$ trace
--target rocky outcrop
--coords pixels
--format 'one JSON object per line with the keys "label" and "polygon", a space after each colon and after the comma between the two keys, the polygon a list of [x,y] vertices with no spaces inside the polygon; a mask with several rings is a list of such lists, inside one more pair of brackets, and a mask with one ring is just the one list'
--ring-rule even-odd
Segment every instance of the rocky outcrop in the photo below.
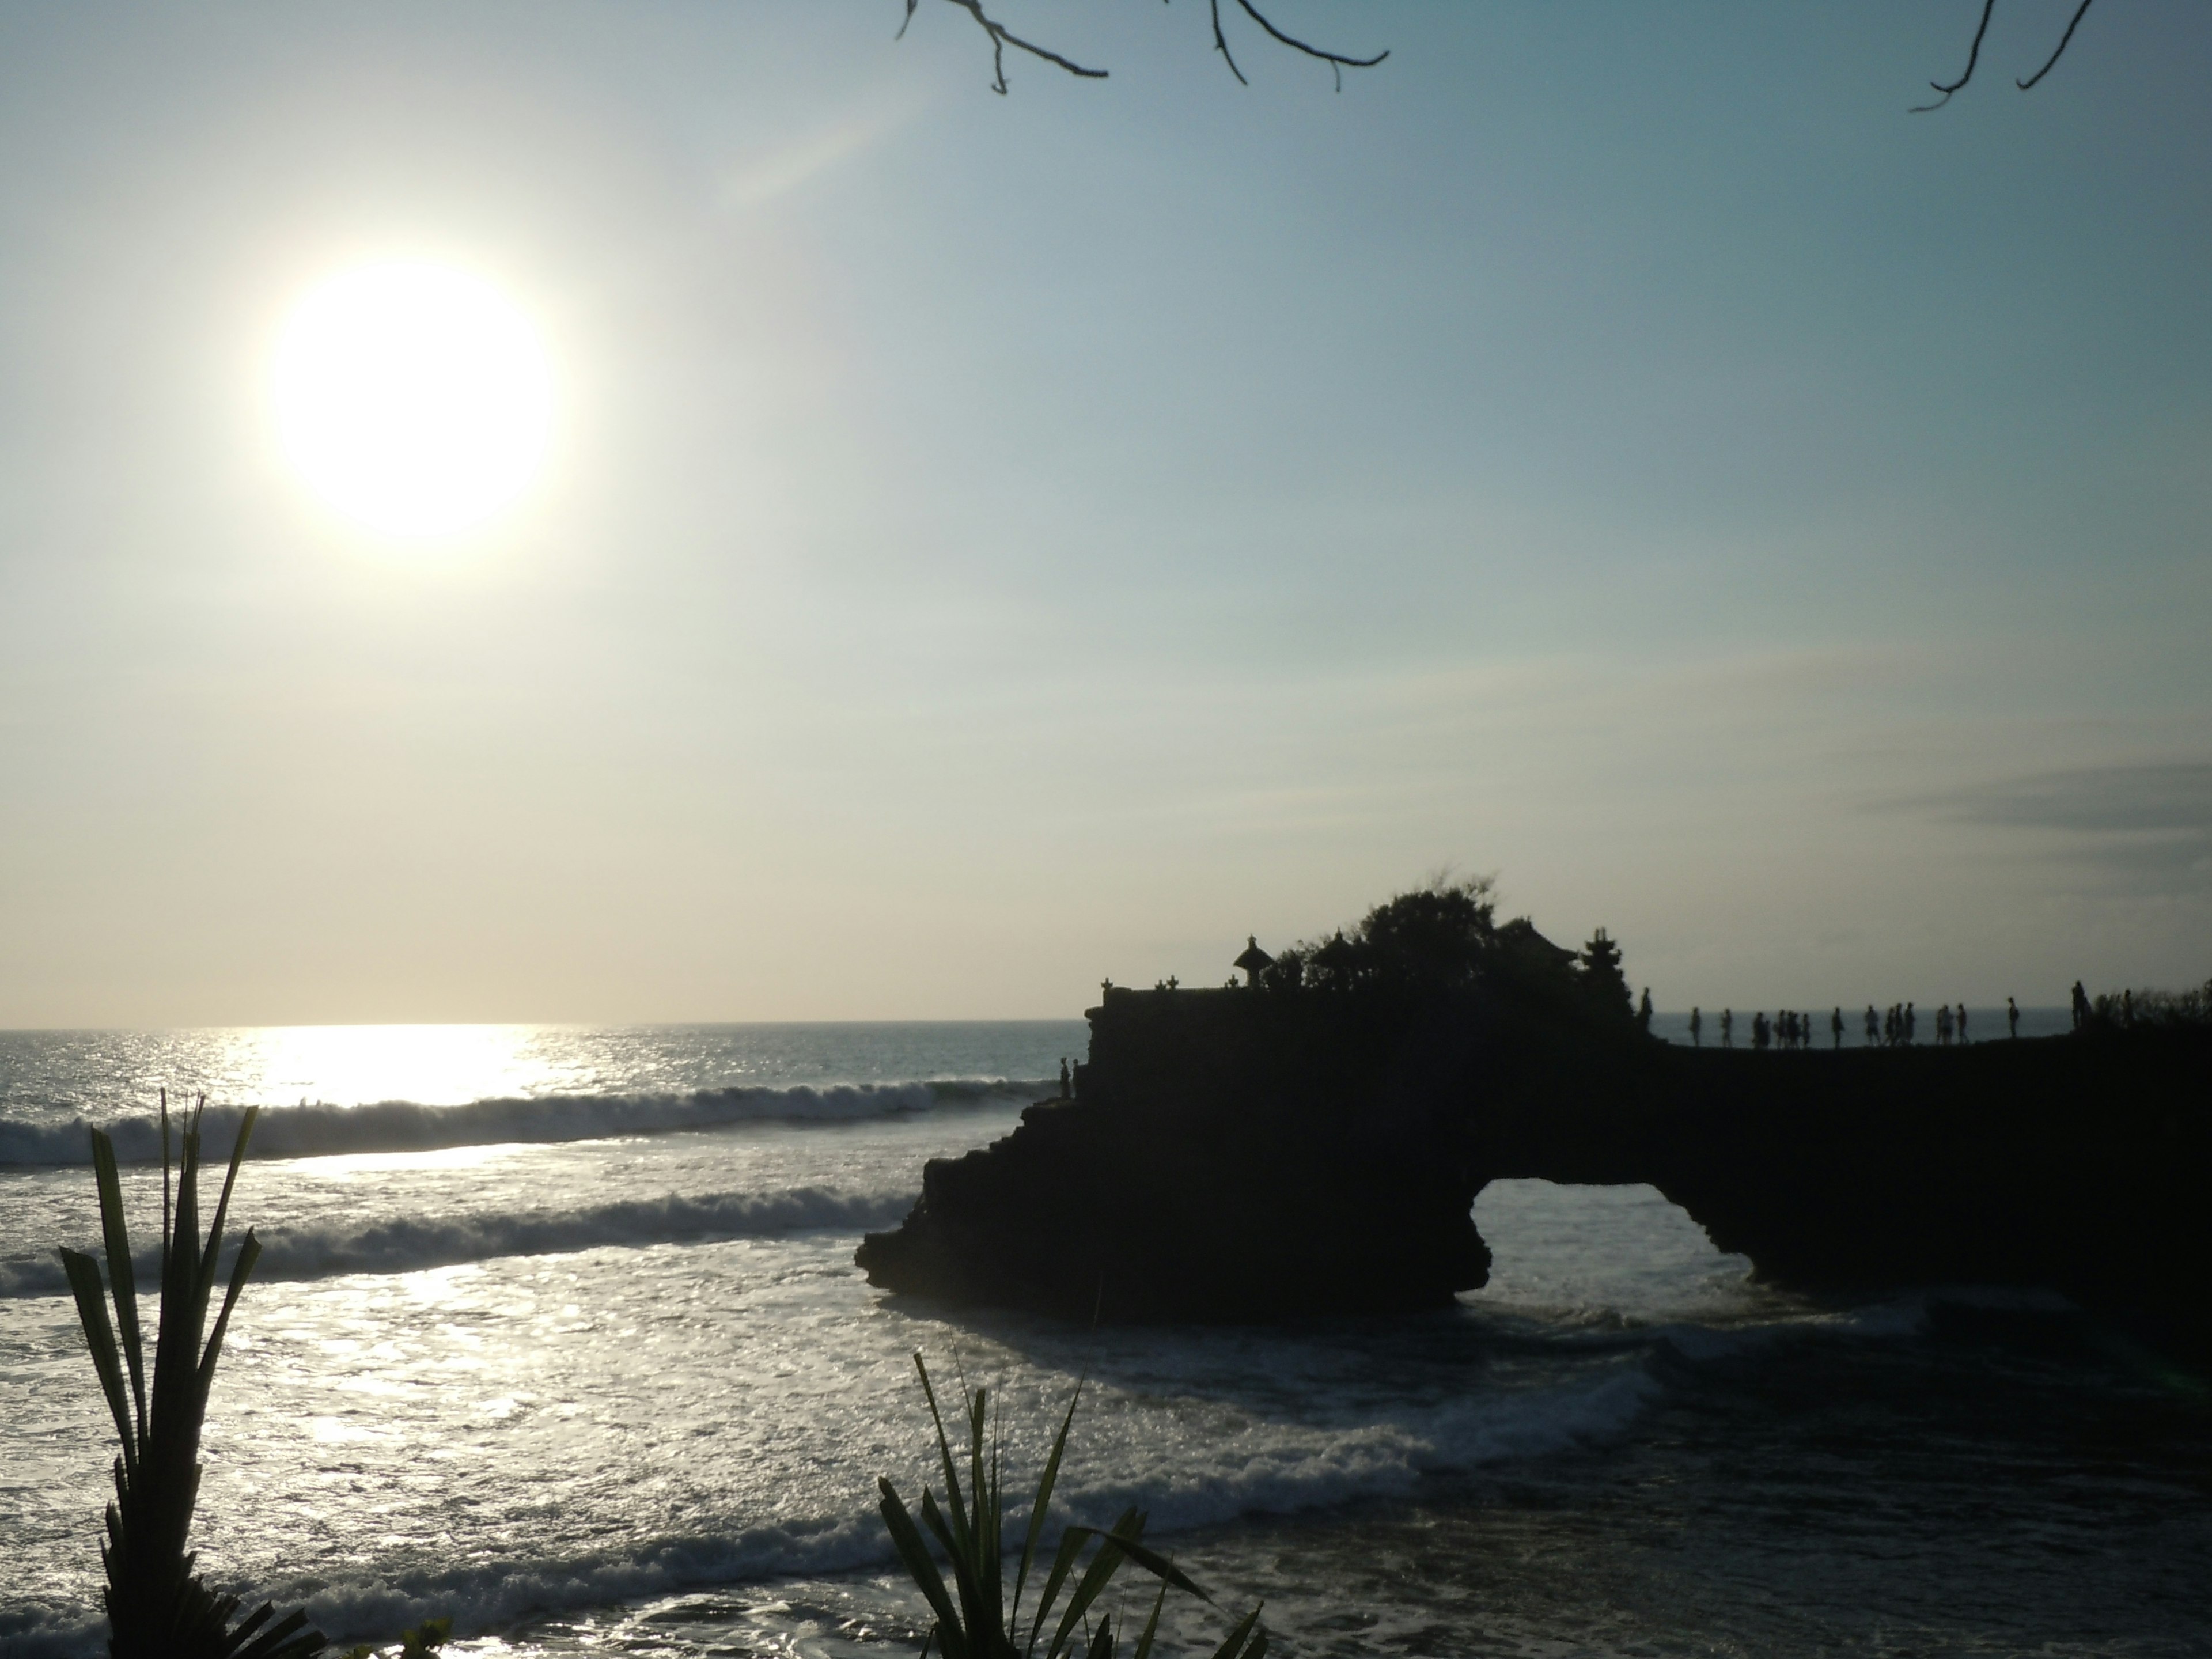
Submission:
{"label": "rocky outcrop", "polygon": [[1471,1221],[1472,1167],[1437,1153],[1452,1137],[1450,1102],[1434,1093],[1359,1085],[1353,1052],[1332,1052],[1319,1030],[1291,1030],[1278,1003],[1261,992],[1115,992],[1089,1014],[1094,1035],[1076,1097],[1030,1107],[1016,1133],[987,1149],[926,1166],[921,1202],[897,1231],[867,1236],[858,1258],[873,1284],[904,1291],[1111,1320],[1261,1318],[1301,1312],[1395,1310],[1434,1305],[1486,1280],[1489,1256]]}
{"label": "rocky outcrop", "polygon": [[2211,1350],[2212,1032],[2172,1030],[1984,1044],[1965,1048],[1775,1052],[1680,1050],[1642,1039],[1623,1020],[1584,1018],[1550,985],[1495,977],[1475,990],[1431,997],[1377,997],[1297,988],[1109,993],[1090,1015],[1093,1038],[1076,1099],[1031,1107],[1017,1132],[988,1149],[927,1166],[922,1199],[901,1229],[868,1236],[858,1256],[872,1283],[893,1291],[1109,1320],[1232,1320],[1435,1306],[1486,1281],[1490,1256],[1469,1216],[1481,1186],[1503,1176],[1654,1184],[1769,1279],[1809,1289],[1860,1291],[1944,1281],[2050,1286],[2178,1348]]}

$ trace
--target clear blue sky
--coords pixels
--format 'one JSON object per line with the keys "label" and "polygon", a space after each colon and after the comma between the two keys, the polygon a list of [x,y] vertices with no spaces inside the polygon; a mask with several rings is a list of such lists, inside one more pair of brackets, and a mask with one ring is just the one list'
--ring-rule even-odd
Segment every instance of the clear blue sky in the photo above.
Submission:
{"label": "clear blue sky", "polygon": [[[0,8],[0,1024],[1069,1015],[1113,977],[1218,981],[1242,943],[1320,933],[1443,865],[1498,874],[1505,906],[1569,943],[1607,925],[1662,1006],[2063,999],[2066,986],[2202,981],[2212,951],[2212,9],[2185,0],[2098,6],[2048,82],[2019,94],[2071,6],[2001,0],[1979,78],[1939,114],[1905,112],[1962,62],[1977,5],[1293,3],[1282,21],[1391,58],[1344,84],[1243,33],[1243,88],[1213,58],[1197,0],[1005,1],[1005,16],[1113,75],[1086,82],[1016,59],[1002,100],[974,26],[930,0],[897,44],[898,0],[191,4]],[[452,260],[493,276],[538,324],[556,366],[556,453],[541,487],[482,532],[432,550],[386,544],[319,509],[274,454],[264,366],[286,307],[329,271],[388,254]]]}

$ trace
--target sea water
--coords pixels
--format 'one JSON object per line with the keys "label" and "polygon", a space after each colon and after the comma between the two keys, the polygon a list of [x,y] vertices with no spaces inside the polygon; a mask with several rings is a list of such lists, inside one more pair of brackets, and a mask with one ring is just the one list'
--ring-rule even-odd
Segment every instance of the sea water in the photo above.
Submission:
{"label": "sea water", "polygon": [[[1815,1304],[1767,1291],[1653,1190],[1497,1182],[1474,1209],[1498,1260],[1488,1287],[1422,1316],[1209,1329],[1091,1328],[883,1295],[851,1263],[860,1234],[904,1215],[926,1162],[1000,1138],[1086,1041],[1079,1023],[620,1029],[452,1027],[0,1035],[0,1654],[88,1655],[100,1650],[98,1532],[112,1435],[52,1248],[97,1240],[86,1125],[115,1133],[136,1237],[152,1238],[161,1208],[155,1090],[208,1094],[207,1140],[219,1153],[246,1104],[264,1109],[234,1208],[264,1245],[214,1388],[196,1541],[211,1580],[306,1607],[334,1639],[385,1639],[425,1616],[452,1615],[465,1653],[884,1655],[918,1649],[928,1615],[894,1566],[874,1484],[885,1474],[912,1500],[938,1480],[913,1355],[946,1386],[991,1388],[1015,1486],[1028,1481],[1078,1383],[1084,1390],[1059,1494],[1065,1515],[1103,1525],[1130,1504],[1229,1613],[1263,1600],[1278,1650],[1303,1655],[2196,1655],[2212,1650],[2212,1410],[2201,1384],[2050,1298],[1942,1285],[1859,1305]],[[1165,1619],[1176,1651],[1210,1651],[1227,1614],[1178,1600]]]}

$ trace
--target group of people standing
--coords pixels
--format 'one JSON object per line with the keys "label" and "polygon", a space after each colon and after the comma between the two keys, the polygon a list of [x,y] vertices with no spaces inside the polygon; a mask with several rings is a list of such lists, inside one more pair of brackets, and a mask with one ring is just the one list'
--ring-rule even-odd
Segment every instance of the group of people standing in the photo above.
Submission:
{"label": "group of people standing", "polygon": [[[1750,1036],[1753,1049],[1809,1048],[1815,1041],[1815,1015],[1784,1009],[1771,1020],[1763,1010],[1752,1016]],[[1863,1011],[1864,1046],[1900,1046],[1916,1043],[1918,1017],[1915,1003],[1908,1000],[1879,1013],[1872,1004]],[[1936,1042],[1940,1047],[1968,1042],[1968,1010],[1963,1004],[1939,1006],[1935,1017]],[[1732,1009],[1723,1008],[1718,1018],[1719,1047],[1734,1048],[1735,1019]],[[1837,1006],[1826,1022],[1833,1048],[1841,1048],[1846,1029],[1846,1019]],[[1692,1045],[1701,1047],[1704,1022],[1701,1008],[1693,1007],[1687,1023]],[[2015,1000],[2008,996],[2006,1012],[2008,1036],[2017,1037],[2021,1013]]]}

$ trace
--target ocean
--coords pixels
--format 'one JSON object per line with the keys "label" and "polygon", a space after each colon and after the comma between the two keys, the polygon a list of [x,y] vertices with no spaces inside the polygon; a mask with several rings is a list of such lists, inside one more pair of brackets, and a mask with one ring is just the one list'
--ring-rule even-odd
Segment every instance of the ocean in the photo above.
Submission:
{"label": "ocean", "polygon": [[[226,1146],[240,1106],[264,1108],[234,1210],[265,1244],[216,1376],[195,1541],[214,1582],[305,1606],[334,1640],[386,1639],[427,1615],[455,1620],[454,1654],[881,1656],[916,1650],[927,1614],[895,1569],[874,1487],[885,1474],[911,1498],[937,1477],[913,1360],[994,1390],[1015,1487],[1025,1486],[1078,1381],[1085,1389],[1060,1489],[1065,1514],[1100,1525],[1139,1504],[1154,1538],[1234,1613],[1261,1600],[1279,1652],[1304,1656],[2200,1656],[2212,1650],[2212,1394],[2189,1376],[2048,1296],[1945,1285],[1856,1304],[1817,1304],[1766,1290],[1654,1190],[1496,1182],[1475,1204],[1497,1262],[1490,1286],[1431,1315],[1218,1329],[1089,1328],[884,1296],[851,1263],[861,1231],[895,1224],[915,1200],[923,1163],[1000,1138],[1086,1042],[1080,1022],[653,1028],[398,1027],[0,1034],[0,1656],[77,1656],[102,1651],[98,1540],[112,1437],[52,1249],[98,1237],[85,1124],[115,1132],[139,1241],[159,1223],[155,1090],[210,1098],[210,1141]],[[1173,1651],[1210,1652],[1228,1617],[1201,1602],[1170,1602]],[[1969,1030],[1998,1038],[2002,1012],[1975,1009]],[[2024,1033],[2063,1023],[2063,1011],[2030,1010]]]}

